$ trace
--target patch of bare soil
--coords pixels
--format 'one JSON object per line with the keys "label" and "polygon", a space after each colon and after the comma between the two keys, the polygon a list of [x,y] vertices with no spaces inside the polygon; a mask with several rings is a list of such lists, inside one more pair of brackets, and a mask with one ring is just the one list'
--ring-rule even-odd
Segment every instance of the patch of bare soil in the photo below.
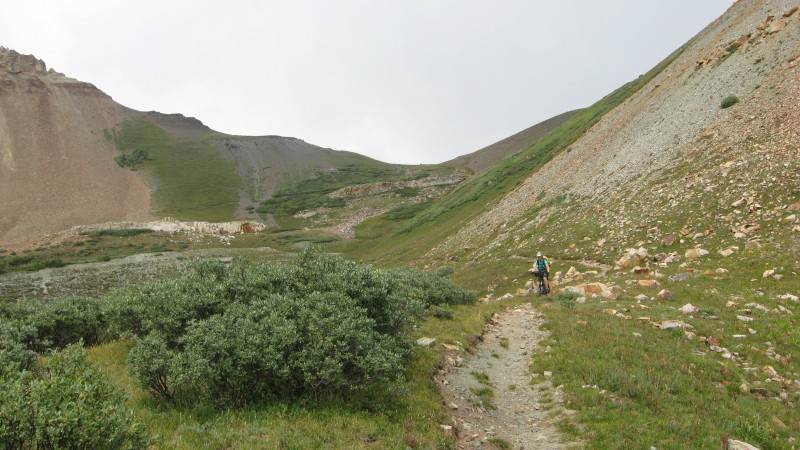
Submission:
{"label": "patch of bare soil", "polygon": [[533,375],[535,368],[529,367],[530,358],[534,351],[542,351],[537,344],[548,334],[539,328],[544,321],[543,316],[529,304],[525,304],[495,315],[484,331],[483,340],[474,355],[469,356],[459,367],[448,367],[447,372],[438,382],[455,424],[458,448],[491,448],[508,444],[517,449],[558,449],[578,447],[578,443],[570,442],[557,428],[555,423],[576,413],[563,408],[561,391],[553,386],[545,375]]}

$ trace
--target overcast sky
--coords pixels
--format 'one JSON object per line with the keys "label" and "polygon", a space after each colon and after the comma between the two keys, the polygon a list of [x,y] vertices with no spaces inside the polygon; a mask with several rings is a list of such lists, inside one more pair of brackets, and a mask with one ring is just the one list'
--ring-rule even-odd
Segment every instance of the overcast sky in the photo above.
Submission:
{"label": "overcast sky", "polygon": [[442,162],[476,150],[565,111],[587,106],[648,70],[730,8],[733,0],[673,0],[655,3],[641,0],[475,0],[435,0],[165,1],[147,0],[125,1],[6,1],[0,14],[0,45],[34,55],[59,72],[94,84],[123,105],[142,111],[153,110],[196,117],[212,128],[229,134],[294,136],[320,146],[355,151],[387,162],[412,164]]}

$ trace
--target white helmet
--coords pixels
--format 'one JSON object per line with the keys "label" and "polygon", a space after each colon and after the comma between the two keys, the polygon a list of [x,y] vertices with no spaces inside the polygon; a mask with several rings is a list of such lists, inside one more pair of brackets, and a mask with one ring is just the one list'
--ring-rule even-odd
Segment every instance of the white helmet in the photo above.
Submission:
{"label": "white helmet", "polygon": [[541,252],[539,250],[536,255],[538,257],[539,257],[543,256]]}

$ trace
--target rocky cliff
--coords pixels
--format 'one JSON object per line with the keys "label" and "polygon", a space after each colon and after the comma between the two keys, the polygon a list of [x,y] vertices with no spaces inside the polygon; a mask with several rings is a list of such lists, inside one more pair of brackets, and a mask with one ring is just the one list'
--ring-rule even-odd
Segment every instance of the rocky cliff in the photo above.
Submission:
{"label": "rocky cliff", "polygon": [[134,112],[116,103],[108,96],[91,84],[74,80],[47,68],[44,61],[0,47],[0,242],[11,243],[81,224],[123,220],[143,220],[149,218],[149,189],[136,173],[121,168],[114,162],[115,148],[105,140],[103,130],[109,129]]}

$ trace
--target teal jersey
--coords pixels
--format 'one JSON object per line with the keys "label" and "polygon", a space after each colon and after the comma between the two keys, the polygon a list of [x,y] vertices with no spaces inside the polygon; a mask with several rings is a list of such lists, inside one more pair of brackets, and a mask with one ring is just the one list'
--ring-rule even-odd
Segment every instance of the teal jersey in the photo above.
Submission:
{"label": "teal jersey", "polygon": [[535,262],[536,267],[538,272],[545,272],[547,271],[547,267],[548,261],[545,257],[540,260],[538,258]]}

